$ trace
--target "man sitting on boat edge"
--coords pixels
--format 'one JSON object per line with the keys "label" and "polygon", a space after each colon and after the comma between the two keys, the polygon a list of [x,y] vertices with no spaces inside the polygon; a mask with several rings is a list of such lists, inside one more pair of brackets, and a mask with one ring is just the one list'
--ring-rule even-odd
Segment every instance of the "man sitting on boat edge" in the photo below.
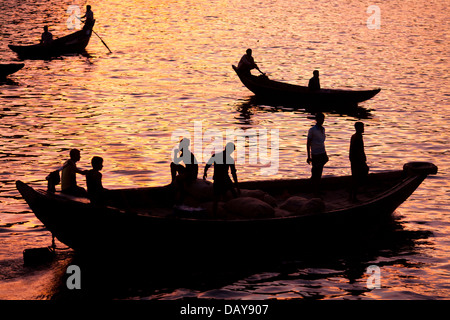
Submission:
{"label": "man sitting on boat edge", "polygon": [[88,197],[92,203],[99,204],[104,204],[104,198],[106,189],[103,187],[102,180],[102,173],[100,172],[103,167],[103,158],[98,156],[94,156],[91,160],[92,169],[86,171],[86,179],[87,193]]}
{"label": "man sitting on boat edge", "polygon": [[[196,158],[193,153],[189,149],[190,143],[190,139],[184,138],[180,141],[178,149],[174,149],[173,161],[170,165],[172,182],[170,183],[177,187],[176,203],[182,203],[186,189],[193,183],[197,180],[198,172],[198,163]],[[184,166],[180,163],[183,162]]]}

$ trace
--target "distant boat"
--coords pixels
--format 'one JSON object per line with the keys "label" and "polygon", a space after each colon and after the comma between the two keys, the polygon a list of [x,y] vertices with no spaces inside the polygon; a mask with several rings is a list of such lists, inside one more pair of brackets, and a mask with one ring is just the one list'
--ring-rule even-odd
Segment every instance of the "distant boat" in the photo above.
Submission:
{"label": "distant boat", "polygon": [[10,64],[0,64],[0,79],[4,79],[9,75],[14,73],[18,71],[24,67],[24,64],[22,63],[18,64],[12,63]]}
{"label": "distant boat", "polygon": [[[288,179],[244,182],[240,183],[241,190],[257,190],[271,196],[278,204],[275,209],[275,215],[256,218],[255,212],[247,212],[247,216],[238,217],[238,212],[231,212],[232,218],[220,217],[214,218],[201,211],[180,211],[174,215],[174,189],[170,186],[109,190],[107,206],[91,204],[89,200],[33,188],[27,184],[20,181],[16,181],[17,188],[36,216],[57,239],[77,251],[90,253],[111,252],[115,255],[131,250],[154,259],[160,254],[173,257],[184,254],[194,257],[197,253],[207,257],[215,254],[224,255],[231,252],[230,258],[239,252],[251,254],[258,251],[278,250],[291,246],[298,248],[320,241],[335,241],[341,238],[351,236],[355,232],[367,233],[369,229],[390,217],[392,212],[409,197],[428,175],[437,173],[437,167],[431,163],[421,162],[406,163],[402,170],[369,174],[368,181],[358,196],[360,201],[355,203],[348,200],[349,196],[348,189],[351,182],[351,176],[333,177],[323,177],[321,184],[322,196],[324,207],[287,216],[277,214],[281,203],[293,195],[312,199],[310,179]],[[249,198],[241,198],[250,202]]]}
{"label": "distant boat", "polygon": [[92,34],[92,30],[80,30],[73,33],[54,40],[48,45],[37,44],[31,45],[7,45],[10,49],[17,53],[20,58],[36,59],[57,57],[66,54],[83,53],[88,44]]}
{"label": "distant boat", "polygon": [[264,75],[256,76],[243,74],[234,65],[232,66],[243,84],[252,92],[257,96],[274,100],[295,102],[301,105],[312,106],[327,106],[331,105],[348,106],[354,106],[373,97],[381,91],[381,89],[365,90],[351,90],[329,89],[321,89],[316,91],[312,91],[306,86],[301,86],[272,80]]}

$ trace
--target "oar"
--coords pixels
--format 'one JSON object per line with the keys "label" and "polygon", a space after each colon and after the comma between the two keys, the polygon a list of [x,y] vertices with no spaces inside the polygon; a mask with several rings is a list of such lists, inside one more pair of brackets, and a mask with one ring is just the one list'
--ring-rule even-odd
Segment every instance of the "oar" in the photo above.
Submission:
{"label": "oar", "polygon": [[[109,51],[111,54],[112,52],[107,45],[99,35],[92,29],[91,30],[101,41],[104,45]],[[83,22],[78,16],[77,18],[82,22]]]}
{"label": "oar", "polygon": [[256,68],[262,75],[266,76],[266,74],[262,72],[259,68],[259,67],[256,66]]}
{"label": "oar", "polygon": [[109,51],[111,54],[112,52],[100,36],[92,29],[92,31],[101,41]]}

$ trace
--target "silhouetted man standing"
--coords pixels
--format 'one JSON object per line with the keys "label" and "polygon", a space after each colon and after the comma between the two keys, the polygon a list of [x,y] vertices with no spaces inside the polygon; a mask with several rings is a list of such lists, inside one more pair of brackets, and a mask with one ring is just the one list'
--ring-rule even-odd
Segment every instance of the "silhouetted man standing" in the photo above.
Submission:
{"label": "silhouetted man standing", "polygon": [[320,112],[316,114],[316,125],[315,125],[309,129],[307,139],[307,163],[312,164],[311,175],[311,179],[313,186],[314,193],[319,194],[319,187],[324,165],[328,162],[329,159],[326,152],[324,143],[326,138],[325,131],[323,125],[325,117],[323,113]]}
{"label": "silhouetted man standing", "polygon": [[352,186],[351,201],[357,201],[356,196],[357,190],[360,184],[364,181],[368,174],[369,168],[366,163],[367,160],[364,149],[363,135],[364,131],[364,123],[360,122],[356,122],[354,126],[356,132],[352,135],[350,145],[349,154],[349,158],[351,163],[352,181]]}

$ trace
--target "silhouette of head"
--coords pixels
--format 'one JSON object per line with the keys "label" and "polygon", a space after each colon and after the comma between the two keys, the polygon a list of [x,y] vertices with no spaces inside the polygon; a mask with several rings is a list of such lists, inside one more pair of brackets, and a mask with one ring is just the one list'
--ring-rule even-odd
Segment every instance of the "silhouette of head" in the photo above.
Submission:
{"label": "silhouette of head", "polygon": [[91,160],[91,164],[93,168],[93,169],[97,170],[101,170],[103,167],[103,158],[96,156],[94,156]]}
{"label": "silhouette of head", "polygon": [[250,56],[252,55],[252,48],[251,50],[250,48],[246,50],[246,54]]}
{"label": "silhouette of head", "polygon": [[81,156],[80,155],[80,150],[76,149],[71,149],[70,152],[70,159],[76,162],[80,160]]}
{"label": "silhouette of head", "polygon": [[360,133],[364,133],[364,123],[362,122],[355,122],[354,126],[356,131],[356,132]]}
{"label": "silhouette of head", "polygon": [[86,8],[88,11],[91,10],[91,6],[89,5],[87,5]]}
{"label": "silhouette of head", "polygon": [[317,124],[322,125],[324,122],[325,117],[323,113],[322,112],[318,112],[315,117]]}
{"label": "silhouette of head", "polygon": [[232,153],[235,149],[235,144],[232,142],[230,142],[226,144],[225,150],[228,155]]}
{"label": "silhouette of head", "polygon": [[318,70],[314,70],[313,73],[314,77],[319,77],[319,71]]}
{"label": "silhouette of head", "polygon": [[44,26],[43,28],[45,32],[48,32],[48,26]]}
{"label": "silhouette of head", "polygon": [[182,150],[185,148],[188,149],[190,145],[190,139],[186,138],[184,138],[180,141],[179,145],[179,149]]}

